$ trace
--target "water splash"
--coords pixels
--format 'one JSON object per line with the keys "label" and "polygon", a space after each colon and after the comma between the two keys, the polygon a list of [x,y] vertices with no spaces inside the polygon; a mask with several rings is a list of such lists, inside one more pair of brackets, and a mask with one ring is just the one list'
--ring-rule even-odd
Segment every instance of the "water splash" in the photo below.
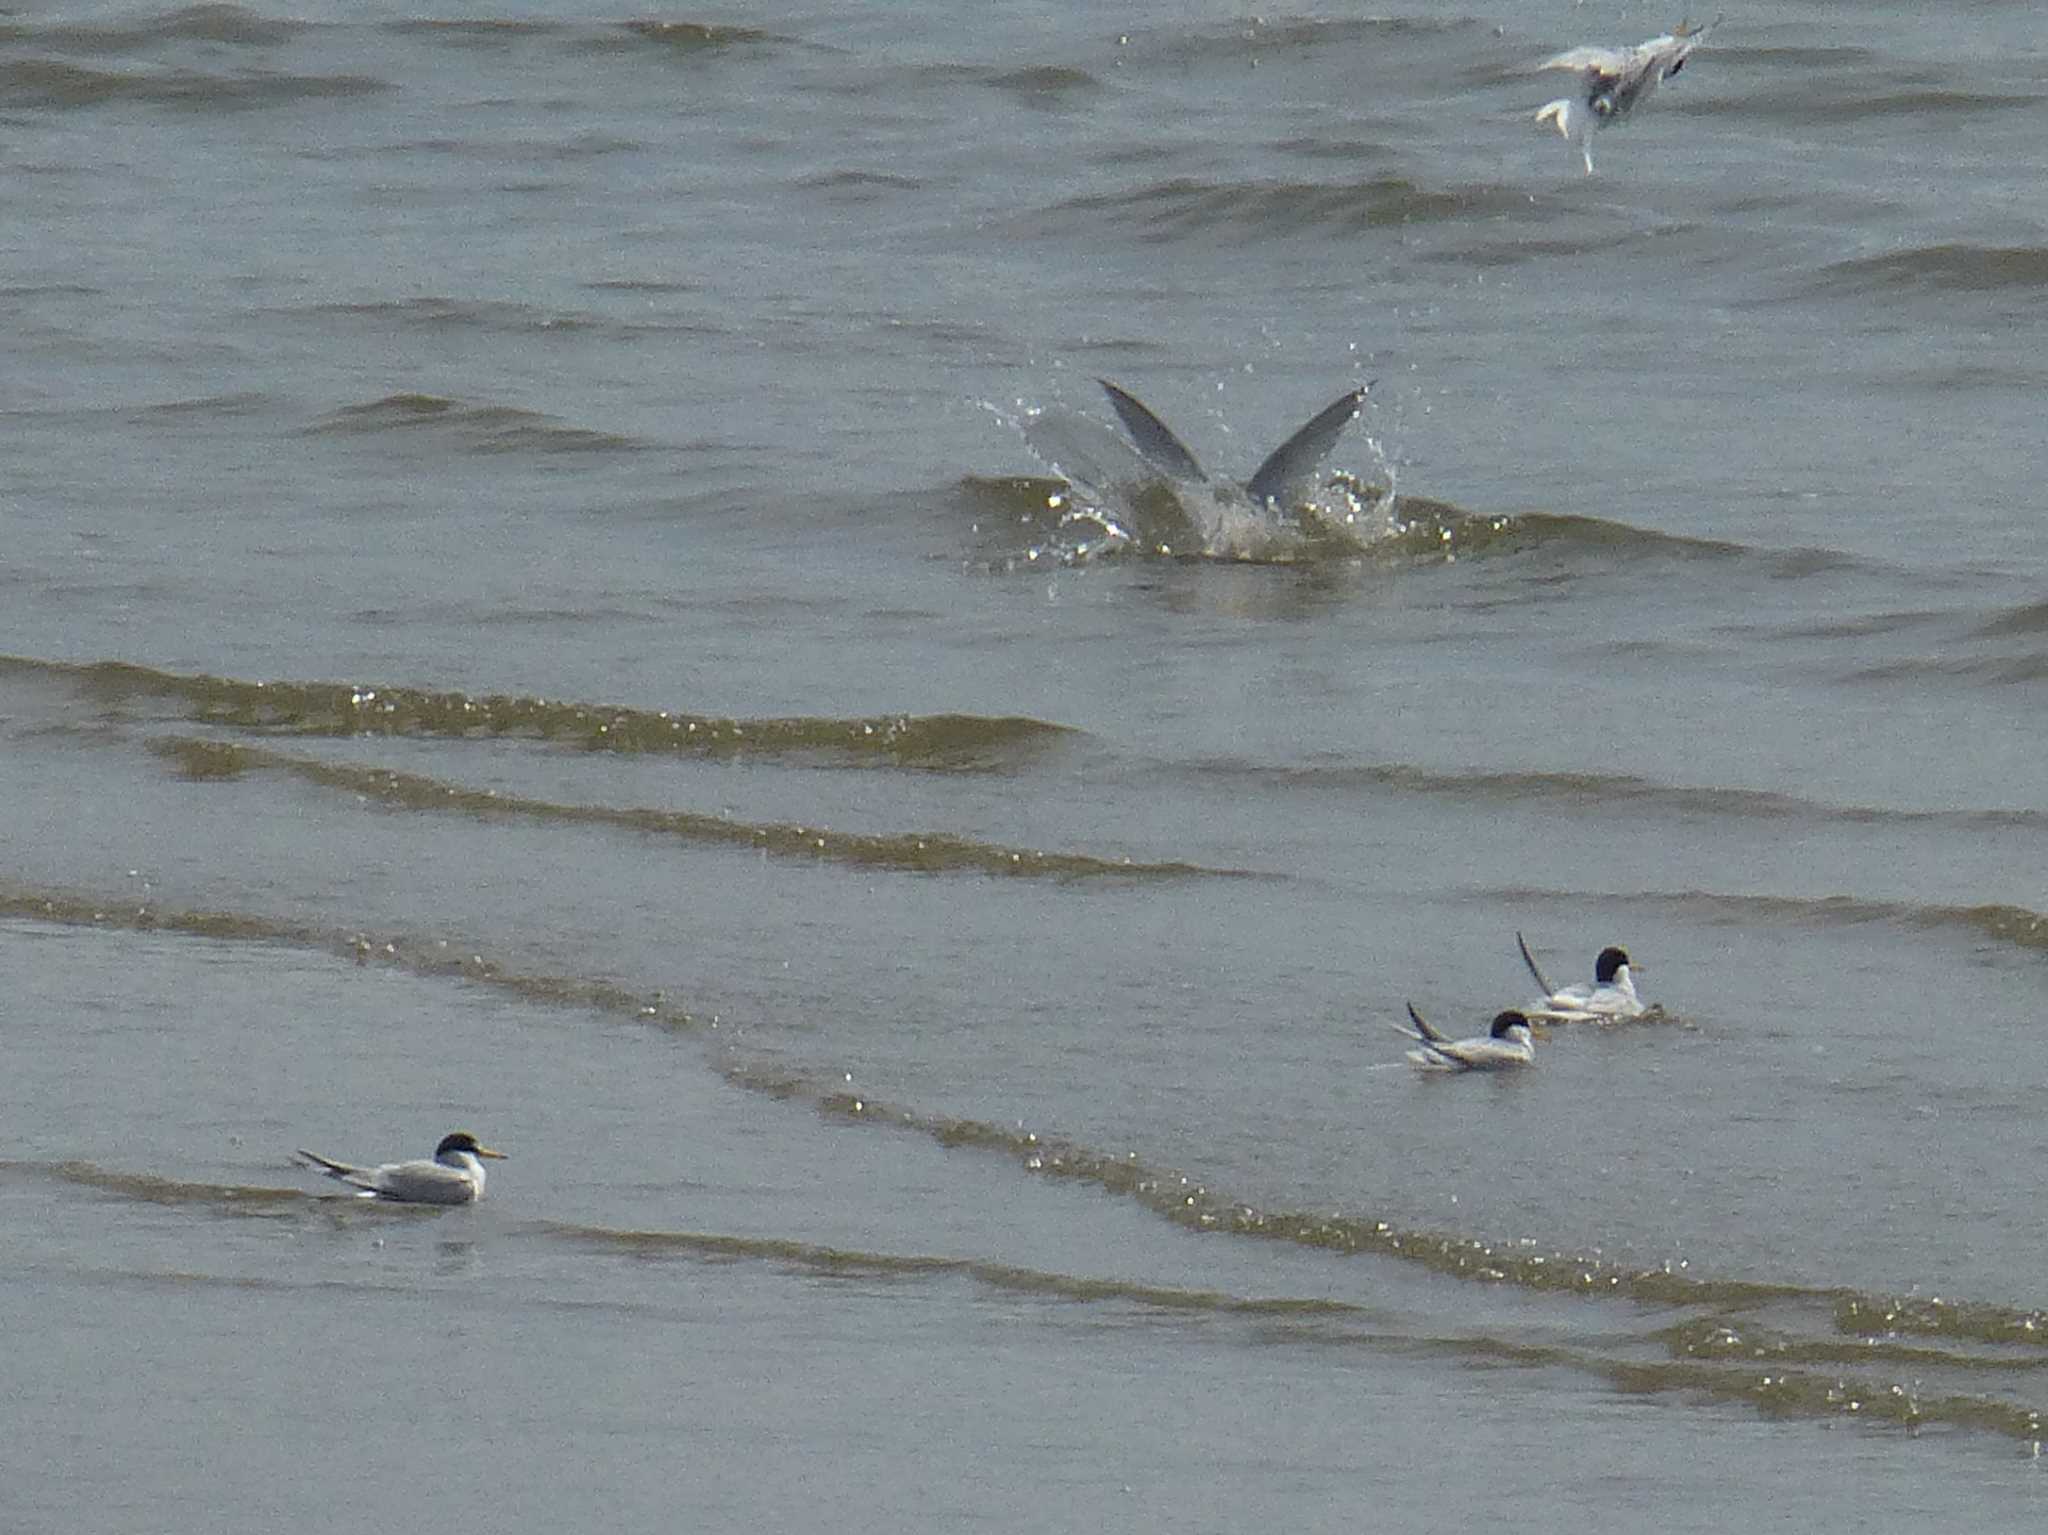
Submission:
{"label": "water splash", "polygon": [[1002,407],[985,403],[985,408],[1010,427],[1057,482],[1045,492],[1042,525],[1048,536],[1026,552],[1031,563],[1079,564],[1099,557],[1123,555],[1285,564],[1332,557],[1355,557],[1403,534],[1392,463],[1377,437],[1359,435],[1372,461],[1371,478],[1341,468],[1320,476],[1313,488],[1283,504],[1258,502],[1238,483],[1168,475],[1138,452],[1110,425],[1063,405]]}

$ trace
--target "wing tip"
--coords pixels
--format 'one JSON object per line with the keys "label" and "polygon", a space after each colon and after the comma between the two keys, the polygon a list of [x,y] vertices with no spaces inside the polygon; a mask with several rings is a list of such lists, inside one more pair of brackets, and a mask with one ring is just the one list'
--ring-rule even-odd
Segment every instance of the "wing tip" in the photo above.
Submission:
{"label": "wing tip", "polygon": [[1432,1045],[1443,1043],[1448,1038],[1427,1022],[1414,1007],[1411,1001],[1405,1003],[1407,1013],[1415,1027],[1418,1037]]}
{"label": "wing tip", "polygon": [[1555,995],[1555,989],[1543,974],[1527,944],[1522,932],[1518,930],[1516,934],[1517,944],[1527,968],[1547,1000]]}

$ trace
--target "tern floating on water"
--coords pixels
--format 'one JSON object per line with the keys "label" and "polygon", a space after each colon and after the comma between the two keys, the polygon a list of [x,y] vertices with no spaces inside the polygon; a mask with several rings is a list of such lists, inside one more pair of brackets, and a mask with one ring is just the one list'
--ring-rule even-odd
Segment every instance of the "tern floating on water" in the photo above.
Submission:
{"label": "tern floating on water", "polygon": [[1422,1069],[1445,1071],[1493,1070],[1533,1064],[1533,1035],[1529,1019],[1518,1011],[1503,1011],[1494,1018],[1488,1036],[1453,1040],[1425,1021],[1411,1003],[1406,1008],[1413,1030],[1391,1024],[1403,1036],[1420,1042],[1420,1048],[1407,1052],[1407,1059]]}
{"label": "tern floating on water", "polygon": [[1529,1016],[1543,1022],[1614,1021],[1642,1017],[1652,1009],[1639,996],[1635,986],[1629,956],[1622,948],[1611,946],[1603,949],[1596,958],[1594,983],[1555,987],[1543,975],[1520,932],[1516,938],[1526,965],[1545,995],[1526,1009]]}
{"label": "tern floating on water", "polygon": [[1571,71],[1579,76],[1577,95],[1549,102],[1535,114],[1538,124],[1549,122],[1580,152],[1589,176],[1593,168],[1589,143],[1591,132],[1621,119],[1652,94],[1660,83],[1676,75],[1720,18],[1704,26],[1679,25],[1671,34],[1653,38],[1635,47],[1582,46],[1559,54],[1538,65],[1538,69]]}
{"label": "tern floating on water", "polygon": [[301,1148],[297,1154],[326,1175],[354,1187],[361,1197],[374,1197],[394,1201],[445,1205],[466,1204],[483,1198],[487,1173],[478,1158],[505,1159],[504,1153],[481,1146],[474,1135],[465,1131],[447,1134],[437,1146],[433,1157],[364,1168],[337,1161]]}

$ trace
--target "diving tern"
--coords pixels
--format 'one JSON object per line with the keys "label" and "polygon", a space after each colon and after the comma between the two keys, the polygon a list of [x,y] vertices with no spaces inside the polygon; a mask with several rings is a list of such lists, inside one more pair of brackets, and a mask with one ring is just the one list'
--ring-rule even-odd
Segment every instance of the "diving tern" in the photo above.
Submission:
{"label": "diving tern", "polygon": [[1535,114],[1538,124],[1549,123],[1580,152],[1588,176],[1593,169],[1589,140],[1593,131],[1619,121],[1654,93],[1659,84],[1677,75],[1693,52],[1717,23],[1700,26],[1681,24],[1673,32],[1632,47],[1581,46],[1558,54],[1536,67],[1541,70],[1564,70],[1578,75],[1576,94],[1547,103]]}

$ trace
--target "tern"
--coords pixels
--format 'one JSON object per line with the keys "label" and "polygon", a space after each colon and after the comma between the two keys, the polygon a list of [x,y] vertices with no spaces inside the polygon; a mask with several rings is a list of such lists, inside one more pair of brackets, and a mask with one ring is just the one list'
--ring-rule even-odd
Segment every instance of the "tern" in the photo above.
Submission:
{"label": "tern", "polygon": [[1521,933],[1516,934],[1524,962],[1544,995],[1525,1009],[1530,1016],[1545,1022],[1612,1021],[1642,1017],[1652,1009],[1640,997],[1635,986],[1629,956],[1621,947],[1605,947],[1596,958],[1594,983],[1553,987],[1538,967]]}
{"label": "tern", "polygon": [[1494,1018],[1488,1035],[1454,1041],[1425,1021],[1410,1002],[1406,1010],[1413,1029],[1390,1025],[1405,1037],[1419,1041],[1421,1047],[1407,1052],[1407,1059],[1422,1069],[1445,1071],[1494,1070],[1533,1064],[1533,1036],[1529,1019],[1519,1011],[1503,1011]]}
{"label": "tern", "polygon": [[1577,94],[1546,103],[1535,115],[1538,124],[1549,123],[1581,153],[1588,176],[1593,170],[1589,139],[1592,132],[1622,119],[1649,97],[1660,83],[1675,76],[1718,21],[1703,26],[1679,25],[1673,32],[1632,47],[1581,46],[1556,55],[1537,67],[1541,70],[1564,70],[1578,75]]}
{"label": "tern", "polygon": [[[1259,511],[1287,510],[1311,491],[1310,483],[1350,422],[1359,415],[1371,383],[1350,390],[1311,419],[1268,456],[1242,488]],[[1117,416],[1142,458],[1172,481],[1208,485],[1213,483],[1192,453],[1148,407],[1118,385],[1099,379]]]}
{"label": "tern", "polygon": [[418,1159],[366,1168],[340,1162],[301,1148],[296,1154],[325,1175],[352,1186],[361,1197],[393,1201],[445,1205],[467,1204],[483,1198],[487,1173],[478,1158],[505,1159],[504,1153],[482,1146],[473,1134],[462,1130],[443,1137],[431,1159]]}

